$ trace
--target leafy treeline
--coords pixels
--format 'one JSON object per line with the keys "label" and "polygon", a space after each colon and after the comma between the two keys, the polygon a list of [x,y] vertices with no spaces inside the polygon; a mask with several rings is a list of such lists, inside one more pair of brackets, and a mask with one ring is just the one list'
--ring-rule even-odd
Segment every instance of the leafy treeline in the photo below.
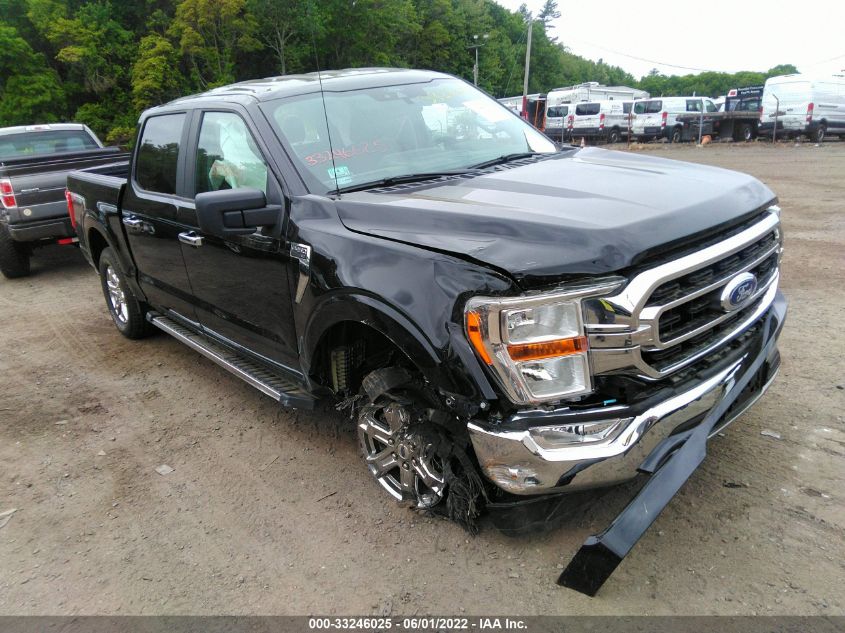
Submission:
{"label": "leafy treeline", "polygon": [[738,73],[704,72],[679,76],[665,76],[654,70],[647,76],[642,78],[638,86],[647,91],[653,96],[677,96],[694,94],[714,97],[725,94],[730,90],[734,88],[761,85],[770,77],[799,72],[792,64],[777,65],[764,73],[760,72],[743,71]]}
{"label": "leafy treeline", "polygon": [[[0,0],[0,126],[66,120],[84,121],[110,142],[123,142],[131,138],[140,111],[178,96],[243,79],[332,68],[371,66],[427,67],[471,79],[474,57],[470,46],[475,40],[484,44],[479,53],[479,84],[496,97],[522,93],[527,13],[524,7],[514,13],[489,0]],[[547,0],[533,24],[532,60],[529,93],[586,81],[635,85],[635,79],[619,68],[575,56],[546,31],[549,22],[560,15],[556,0]],[[687,91],[687,79],[654,75],[642,79],[643,87],[656,94]],[[711,91],[712,82],[697,88],[698,92],[724,93],[725,89]]]}

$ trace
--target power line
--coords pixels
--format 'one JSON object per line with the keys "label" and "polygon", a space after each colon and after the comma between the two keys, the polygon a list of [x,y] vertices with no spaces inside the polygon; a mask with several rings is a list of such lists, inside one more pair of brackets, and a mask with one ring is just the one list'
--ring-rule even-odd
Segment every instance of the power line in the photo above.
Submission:
{"label": "power line", "polygon": [[801,65],[807,67],[813,67],[833,61],[840,59],[845,58],[845,54],[841,54],[831,58],[810,64]]}
{"label": "power line", "polygon": [[[633,55],[605,47],[588,41],[570,37],[569,39],[615,54],[628,58],[653,64],[667,67],[700,72],[729,72],[707,68],[691,67],[668,63],[641,57]],[[845,58],[845,54],[841,54],[833,57],[810,64],[798,64],[799,67],[810,68],[840,59]]]}
{"label": "power line", "polygon": [[712,69],[685,66],[663,62],[641,57],[628,54],[590,42],[576,38],[569,38],[579,42],[615,54],[625,57],[661,66],[665,66],[675,68],[700,72],[725,72]]}

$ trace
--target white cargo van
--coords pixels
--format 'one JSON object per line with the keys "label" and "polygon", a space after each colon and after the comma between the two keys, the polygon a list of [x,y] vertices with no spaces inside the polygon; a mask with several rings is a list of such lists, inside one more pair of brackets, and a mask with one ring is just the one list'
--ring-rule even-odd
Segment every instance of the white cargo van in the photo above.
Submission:
{"label": "white cargo van", "polygon": [[633,102],[629,101],[604,100],[575,104],[574,112],[571,116],[570,135],[572,139],[587,138],[597,138],[607,140],[608,143],[616,143],[628,135],[628,117]]}
{"label": "white cargo van", "polygon": [[683,140],[683,126],[676,118],[678,114],[697,112],[717,112],[717,107],[711,99],[695,96],[685,97],[666,97],[638,100],[633,103],[632,135],[640,141],[658,138],[666,138],[673,142],[679,142]]}
{"label": "white cargo van", "polygon": [[[551,90],[546,94],[546,116],[545,125],[546,131],[562,129],[566,139],[566,131],[569,127],[568,117],[574,116],[574,104],[604,100],[612,100],[631,101],[650,97],[648,92],[625,86],[605,86],[595,82],[588,82],[573,86]],[[569,106],[563,115],[558,107],[562,105]],[[557,136],[551,136],[556,140]]]}
{"label": "white cargo van", "polygon": [[568,131],[565,122],[570,113],[574,111],[574,106],[566,104],[547,107],[545,126],[545,133],[553,140],[562,142],[569,140]]}
{"label": "white cargo van", "polygon": [[821,142],[827,134],[838,134],[841,138],[845,138],[845,74],[836,74],[823,77],[812,77],[800,74],[794,74],[769,78],[766,82],[763,91],[761,118],[758,129],[760,136],[771,136],[777,118],[777,135],[792,137],[804,135],[817,142]]}

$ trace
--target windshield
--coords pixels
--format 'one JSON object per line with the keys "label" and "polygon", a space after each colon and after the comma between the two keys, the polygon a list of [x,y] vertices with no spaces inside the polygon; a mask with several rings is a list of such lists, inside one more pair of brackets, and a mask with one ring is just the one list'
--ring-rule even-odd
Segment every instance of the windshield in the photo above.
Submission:
{"label": "windshield", "polygon": [[45,155],[94,149],[99,147],[88,133],[83,130],[40,130],[38,131],[29,131],[4,135],[0,135],[0,159],[5,160],[38,155]]}
{"label": "windshield", "polygon": [[557,151],[552,142],[501,104],[464,82],[456,79],[437,79],[430,82],[379,87],[341,92],[325,92],[326,115],[324,115],[321,94],[317,93],[280,99],[263,105],[269,118],[287,147],[311,191],[321,193],[407,175],[468,170],[474,166],[506,155],[535,152],[550,153]]}

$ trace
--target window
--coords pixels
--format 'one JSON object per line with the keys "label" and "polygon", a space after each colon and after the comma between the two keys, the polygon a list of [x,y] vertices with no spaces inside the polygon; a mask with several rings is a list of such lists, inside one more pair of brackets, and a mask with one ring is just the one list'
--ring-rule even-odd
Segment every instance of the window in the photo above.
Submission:
{"label": "window", "polygon": [[6,160],[31,156],[80,151],[95,149],[99,147],[92,137],[85,130],[36,130],[4,135],[0,136],[0,160]]}
{"label": "window", "polygon": [[700,112],[702,103],[700,99],[694,99],[692,100],[686,100],[686,112]]}
{"label": "window", "polygon": [[662,112],[662,100],[650,100],[648,101],[640,101],[635,103],[634,108],[634,112],[637,114],[654,114]]}
{"label": "window", "polygon": [[268,168],[250,132],[242,118],[236,114],[224,112],[206,112],[203,116],[197,151],[196,170],[196,193],[245,187],[257,188],[267,194]]}
{"label": "window", "polygon": [[718,109],[716,105],[711,101],[710,100],[706,100],[705,102],[705,106],[706,112],[716,112]]}
{"label": "window", "polygon": [[594,115],[599,114],[600,110],[600,104],[596,103],[587,103],[585,104],[578,104],[576,107],[576,115]]}
{"label": "window", "polygon": [[627,115],[631,113],[633,103],[631,102],[624,102],[623,105],[623,113]]}
{"label": "window", "polygon": [[151,117],[145,123],[137,156],[136,169],[136,181],[142,189],[153,192],[168,194],[176,194],[176,179],[179,150],[186,114],[181,113]]}
{"label": "window", "polygon": [[547,115],[548,118],[561,118],[567,116],[568,112],[568,106],[563,105],[561,106],[552,106],[548,108]]}

